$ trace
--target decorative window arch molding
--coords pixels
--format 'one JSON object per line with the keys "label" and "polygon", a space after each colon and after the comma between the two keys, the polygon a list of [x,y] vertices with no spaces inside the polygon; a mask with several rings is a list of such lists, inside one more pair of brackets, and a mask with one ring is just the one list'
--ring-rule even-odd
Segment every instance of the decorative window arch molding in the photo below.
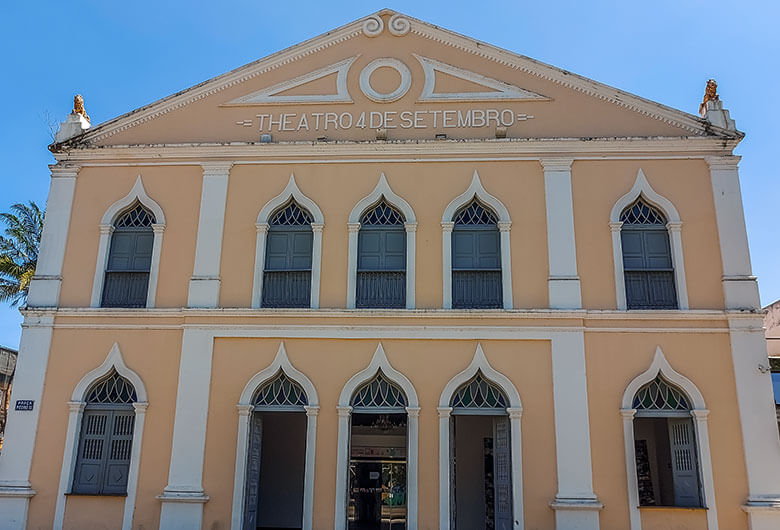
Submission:
{"label": "decorative window arch molding", "polygon": [[237,405],[238,411],[238,432],[231,521],[231,530],[242,530],[246,481],[246,470],[249,435],[250,419],[254,406],[252,400],[256,391],[262,384],[276,376],[281,369],[287,377],[300,384],[306,394],[308,405],[304,407],[307,418],[302,529],[312,530],[315,461],[316,447],[316,423],[319,410],[318,397],[315,386],[307,376],[295,368],[290,362],[283,342],[281,342],[276,355],[271,364],[251,378],[242,391]]}
{"label": "decorative window arch molding", "polygon": [[651,204],[661,210],[667,217],[666,227],[669,233],[679,309],[684,310],[689,309],[681,236],[682,223],[678,211],[670,201],[656,192],[650,185],[642,169],[639,168],[635,182],[630,191],[618,199],[610,213],[610,227],[612,235],[614,268],[617,306],[618,310],[627,310],[621,235],[622,223],[620,217],[623,210],[641,196]]}
{"label": "decorative window arch molding", "polygon": [[131,382],[135,389],[138,401],[133,404],[135,416],[132,446],[127,486],[127,494],[125,498],[122,523],[122,530],[130,530],[132,526],[138,482],[138,477],[145,413],[148,406],[146,389],[140,376],[126,365],[118,345],[114,343],[103,363],[85,375],[76,386],[68,403],[69,415],[65,446],[57,497],[53,529],[59,530],[63,528],[66,503],[66,495],[71,490],[78,448],[78,440],[81,430],[81,423],[86,403],[86,393],[91,385],[115,369],[118,374]]}
{"label": "decorative window arch molding", "polygon": [[438,408],[439,418],[439,498],[440,530],[450,530],[451,515],[450,486],[450,425],[452,410],[450,403],[455,392],[464,384],[468,382],[479,372],[487,379],[499,386],[509,400],[509,406],[506,410],[510,419],[511,439],[512,493],[513,519],[516,523],[514,528],[520,530],[524,528],[522,485],[522,453],[521,430],[522,404],[519,393],[513,383],[503,374],[495,370],[488,361],[480,344],[478,343],[473,359],[467,368],[453,377],[444,388],[441,394]]}
{"label": "decorative window arch molding", "polygon": [[310,308],[317,309],[319,305],[322,245],[322,232],[324,228],[324,217],[320,209],[314,201],[302,193],[298,187],[292,172],[288,183],[282,192],[263,206],[258,215],[256,224],[257,234],[254,273],[251,308],[261,308],[266,239],[269,226],[269,219],[272,213],[292,198],[312,215],[314,221],[310,224],[313,233],[312,246],[312,266]]}
{"label": "decorative window arch molding", "polygon": [[166,225],[164,212],[158,203],[147,194],[144,188],[141,175],[139,174],[133,187],[127,195],[111,205],[104,214],[99,225],[100,233],[99,245],[91,298],[91,307],[100,307],[106,267],[108,260],[110,248],[111,236],[114,230],[113,223],[119,215],[137,201],[152,212],[155,218],[155,222],[152,226],[154,234],[152,254],[149,277],[146,307],[151,308],[155,306],[155,301],[158,278],[163,233]]}
{"label": "decorative window arch molding", "polygon": [[660,346],[657,346],[651,366],[631,381],[623,394],[620,411],[623,421],[630,521],[630,530],[642,530],[641,517],[639,508],[638,479],[636,471],[634,430],[633,421],[637,410],[633,408],[633,398],[642,386],[652,381],[660,374],[672,384],[682,390],[691,401],[691,411],[695,432],[701,478],[703,503],[707,510],[707,530],[718,530],[718,525],[707,419],[709,412],[706,407],[702,394],[691,380],[674,370],[668,362]]}
{"label": "decorative window arch molding", "polygon": [[475,170],[470,184],[466,191],[451,201],[445,209],[442,218],[442,254],[443,274],[443,308],[452,309],[452,233],[454,226],[454,216],[458,209],[471,201],[475,196],[493,210],[498,217],[498,228],[500,232],[502,287],[503,309],[512,309],[513,305],[512,295],[510,233],[511,221],[508,210],[499,199],[488,193],[483,186],[477,171]]}
{"label": "decorative window arch molding", "polygon": [[347,308],[351,309],[355,308],[356,300],[356,283],[358,254],[358,235],[361,215],[370,207],[379,201],[383,196],[393,206],[399,209],[405,218],[406,244],[406,309],[413,309],[415,305],[415,249],[417,221],[413,210],[407,201],[393,192],[383,172],[381,172],[378,182],[373,191],[357,203],[350,213],[348,223],[349,236],[347,298]]}
{"label": "decorative window arch molding", "polygon": [[408,443],[407,454],[407,530],[417,530],[418,504],[418,448],[419,402],[416,390],[409,379],[390,365],[381,343],[379,343],[370,363],[366,368],[352,376],[343,387],[338,400],[338,433],[335,514],[334,529],[346,529],[346,522],[349,451],[351,406],[350,401],[355,391],[364,383],[370,380],[381,370],[386,378],[399,385],[406,395],[407,403],[407,439]]}

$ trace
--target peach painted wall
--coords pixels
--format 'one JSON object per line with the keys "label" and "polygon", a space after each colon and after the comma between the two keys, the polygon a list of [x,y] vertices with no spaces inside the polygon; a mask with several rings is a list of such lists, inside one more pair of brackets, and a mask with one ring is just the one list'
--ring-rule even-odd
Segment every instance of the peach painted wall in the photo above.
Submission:
{"label": "peach painted wall", "polygon": [[[159,525],[159,502],[155,499],[167,483],[181,346],[181,330],[156,330],[152,332],[141,330],[98,329],[78,330],[69,329],[54,331],[47,373],[47,378],[40,406],[39,426],[31,472],[31,481],[37,494],[31,499],[28,528],[51,527],[56,501],[68,420],[68,402],[76,385],[86,373],[102,364],[114,342],[118,343],[127,366],[140,375],[145,385],[150,405],[147,410],[143,438],[134,529],[141,525],[148,529]],[[69,496],[66,506],[66,522],[68,528],[94,528],[96,506],[103,504],[104,497]],[[115,498],[109,498],[111,520],[117,522],[109,528],[121,527],[122,509],[114,506],[117,502]]]}
{"label": "peach painted wall", "polygon": [[[628,528],[628,503],[622,418],[619,412],[624,391],[632,379],[649,368],[657,346],[661,347],[671,366],[692,381],[701,392],[709,411],[708,423],[716,499],[720,527],[737,530],[747,528],[747,518],[741,507],[747,494],[747,481],[741,431],[739,426],[737,401],[728,333],[669,333],[665,334],[611,333],[585,333],[588,387],[588,402],[591,426],[592,460],[594,472],[594,489],[599,498],[607,507],[601,514],[602,528]],[[643,520],[662,520],[659,514],[643,514]],[[698,515],[683,514],[684,520],[697,519]]]}

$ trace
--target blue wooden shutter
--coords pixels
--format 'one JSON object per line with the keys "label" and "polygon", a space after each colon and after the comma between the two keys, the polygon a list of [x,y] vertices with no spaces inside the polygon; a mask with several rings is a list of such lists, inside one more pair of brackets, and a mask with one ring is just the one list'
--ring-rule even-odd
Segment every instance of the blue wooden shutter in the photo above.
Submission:
{"label": "blue wooden shutter", "polygon": [[310,307],[313,234],[309,225],[289,226],[283,225],[278,227],[273,225],[267,234],[265,268],[261,307]]}
{"label": "blue wooden shutter", "polygon": [[111,410],[85,410],[82,419],[82,426],[72,491],[76,493],[87,494],[99,494],[102,487],[105,470],[105,460],[106,448],[109,442],[108,438],[109,426],[112,414]]}
{"label": "blue wooden shutter", "polygon": [[106,453],[105,470],[102,494],[122,494],[126,493],[133,439],[135,414],[133,410],[113,410],[112,414],[108,439],[109,443]]}

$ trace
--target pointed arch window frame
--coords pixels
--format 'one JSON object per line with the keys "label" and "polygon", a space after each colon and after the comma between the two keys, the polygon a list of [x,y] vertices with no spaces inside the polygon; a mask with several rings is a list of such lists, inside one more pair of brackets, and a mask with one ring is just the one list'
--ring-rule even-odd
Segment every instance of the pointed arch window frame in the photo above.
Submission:
{"label": "pointed arch window frame", "polygon": [[[478,343],[472,360],[469,366],[449,380],[442,391],[437,409],[439,417],[439,530],[451,530],[451,512],[452,504],[450,496],[451,473],[450,464],[450,424],[454,410],[451,404],[454,396],[462,387],[481,373],[484,378],[501,390],[508,401],[505,411],[509,418],[510,428],[510,457],[511,463],[513,520],[517,522],[516,527],[522,529],[524,525],[522,457],[522,436],[521,421],[523,409],[520,395],[513,383],[507,376],[493,368],[486,357],[481,344]],[[478,409],[473,409],[472,413],[481,414]]]}
{"label": "pointed arch window frame", "polygon": [[684,263],[681,232],[683,223],[677,210],[671,201],[657,193],[650,185],[641,167],[631,190],[617,200],[610,213],[610,220],[609,224],[612,236],[613,258],[617,309],[621,311],[627,311],[627,303],[621,233],[623,225],[621,218],[623,211],[641,197],[651,206],[657,208],[667,219],[666,228],[669,236],[678,306],[678,310],[689,310],[689,304]]}
{"label": "pointed arch window frame", "polygon": [[96,264],[91,296],[90,307],[97,308],[101,307],[106,268],[108,263],[111,243],[111,237],[115,229],[114,222],[124,213],[136,203],[147,209],[153,214],[155,221],[151,226],[153,231],[153,243],[146,302],[146,308],[155,308],[163,234],[166,224],[164,212],[160,205],[149,196],[144,188],[141,175],[139,174],[132,188],[128,194],[111,205],[104,214],[99,225],[100,234]]}
{"label": "pointed arch window frame", "polygon": [[290,200],[294,200],[299,207],[307,211],[314,220],[311,224],[312,238],[311,287],[310,302],[310,309],[319,309],[319,300],[321,276],[322,244],[322,235],[325,224],[322,212],[316,203],[302,192],[297,185],[294,174],[292,173],[283,191],[265,204],[261,209],[258,215],[256,225],[256,247],[251,304],[252,308],[257,309],[262,307],[262,294],[266,245],[271,216],[281,207],[285,206]]}
{"label": "pointed arch window frame", "polygon": [[358,246],[358,236],[361,225],[360,220],[363,214],[383,198],[391,206],[401,212],[405,219],[403,226],[406,234],[406,309],[415,309],[415,283],[416,239],[417,221],[415,213],[407,201],[395,193],[390,187],[384,172],[382,172],[376,185],[370,194],[364,197],[353,207],[348,219],[348,232],[349,236],[348,253],[347,304],[347,309],[355,309],[356,305]]}
{"label": "pointed arch window frame", "polygon": [[660,346],[657,346],[652,363],[648,369],[637,376],[629,383],[622,397],[620,411],[623,421],[623,425],[627,479],[628,505],[630,520],[630,530],[642,530],[635,450],[634,419],[645,415],[633,407],[635,396],[645,385],[655,380],[659,375],[671,386],[676,387],[689,401],[690,408],[687,414],[683,411],[673,411],[663,412],[664,416],[678,417],[690,415],[693,419],[702,497],[702,504],[706,509],[707,527],[712,530],[718,528],[718,524],[712,463],[708,427],[708,419],[709,411],[706,407],[702,394],[693,382],[672,368],[665,356]]}
{"label": "pointed arch window frame", "polygon": [[482,183],[477,170],[475,170],[470,184],[466,191],[451,201],[443,212],[441,225],[442,230],[443,309],[452,309],[452,234],[455,224],[454,220],[456,215],[462,207],[466,206],[475,198],[491,209],[498,219],[497,225],[500,235],[500,251],[502,290],[502,309],[513,309],[510,233],[512,223],[508,210],[500,200],[487,192]]}
{"label": "pointed arch window frame", "polygon": [[351,377],[344,386],[339,396],[337,408],[338,418],[338,434],[334,528],[347,528],[347,498],[349,453],[351,416],[353,412],[351,401],[356,391],[366,383],[372,380],[381,369],[386,379],[400,387],[406,397],[407,433],[407,530],[417,530],[418,518],[418,470],[419,450],[418,446],[420,405],[416,390],[410,380],[391,365],[380,342],[377,346],[371,361],[367,367]]}
{"label": "pointed arch window frame", "polygon": [[62,465],[55,509],[53,529],[59,530],[63,529],[67,494],[71,493],[74,476],[84,411],[87,405],[87,393],[93,385],[111,374],[112,370],[131,384],[135,390],[136,401],[131,404],[135,414],[127,487],[124,504],[121,530],[131,530],[137,493],[140,460],[146,411],[149,403],[145,386],[140,376],[126,365],[120,350],[118,343],[114,343],[103,363],[82,377],[76,386],[68,403],[69,414]]}
{"label": "pointed arch window frame", "polygon": [[[281,412],[295,412],[303,410],[307,416],[304,473],[304,491],[302,521],[302,530],[312,530],[317,419],[320,407],[316,388],[309,378],[293,366],[288,357],[284,342],[280,342],[275,358],[270,365],[253,376],[247,383],[241,393],[237,404],[238,418],[237,440],[234,481],[230,529],[241,530],[243,523],[245,494],[246,490],[247,452],[249,448],[250,423],[252,413],[256,410],[277,410]],[[280,372],[303,389],[307,402],[302,408],[293,409],[286,407],[257,407],[254,402],[255,395],[263,385],[278,377]]]}

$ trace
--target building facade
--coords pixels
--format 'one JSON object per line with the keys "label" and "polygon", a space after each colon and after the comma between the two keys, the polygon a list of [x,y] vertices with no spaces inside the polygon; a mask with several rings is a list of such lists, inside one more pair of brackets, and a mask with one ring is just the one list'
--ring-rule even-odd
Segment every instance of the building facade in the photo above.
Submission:
{"label": "building facade", "polygon": [[9,405],[9,401],[13,380],[17,358],[17,351],[9,348],[0,347],[0,451],[2,449],[5,427]]}
{"label": "building facade", "polygon": [[0,528],[245,529],[249,528],[382,529],[772,529],[780,527],[780,452],[757,288],[750,264],[734,149],[742,138],[710,84],[699,118],[393,12],[384,10],[92,128],[80,99],[58,134],[40,258],[26,310],[8,432],[0,463]]}

